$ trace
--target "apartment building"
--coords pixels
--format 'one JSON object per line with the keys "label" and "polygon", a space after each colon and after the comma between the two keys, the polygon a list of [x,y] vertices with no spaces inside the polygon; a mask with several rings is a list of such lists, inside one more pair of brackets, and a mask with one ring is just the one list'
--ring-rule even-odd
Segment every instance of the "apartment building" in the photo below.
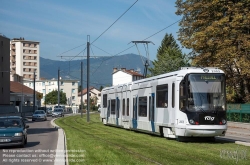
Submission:
{"label": "apartment building", "polygon": [[[62,80],[62,78],[59,82],[59,87],[62,92],[66,93],[67,103],[67,105],[73,105],[71,106],[77,105],[78,91],[78,80]],[[41,105],[45,107],[45,103],[44,103],[46,95],[54,90],[58,91],[58,84],[57,79],[53,79],[51,80],[37,80],[35,83],[35,90],[38,92],[43,93],[43,97],[41,100]],[[29,87],[33,89],[34,87],[33,81],[24,81],[24,85]],[[50,106],[48,103],[46,106]]]}
{"label": "apartment building", "polygon": [[6,37],[5,36],[0,34],[0,105],[9,105],[10,103],[10,66],[9,68],[10,64],[9,62],[10,60],[9,52],[10,48],[9,42],[10,44],[10,39]]}
{"label": "apartment building", "polygon": [[35,41],[30,41],[26,40],[23,38],[15,38],[10,41],[10,66],[12,74],[17,74],[23,77],[24,80],[30,80],[34,79],[34,71],[36,75],[36,80],[40,80],[40,53],[39,42]]}

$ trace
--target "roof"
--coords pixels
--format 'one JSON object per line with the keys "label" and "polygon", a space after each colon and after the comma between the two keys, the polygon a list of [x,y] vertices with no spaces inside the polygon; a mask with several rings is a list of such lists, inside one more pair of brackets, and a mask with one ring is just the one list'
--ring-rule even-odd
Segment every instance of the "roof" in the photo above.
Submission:
{"label": "roof", "polygon": [[[18,82],[12,81],[10,81],[10,93],[22,93],[29,94],[33,94],[33,92],[34,90]],[[38,93],[40,92],[35,92]]]}
{"label": "roof", "polygon": [[[82,90],[82,95],[85,95],[87,92],[87,88],[86,88]],[[90,92],[91,92],[95,94],[97,93],[95,93],[90,90],[96,89],[97,91],[97,89],[93,87],[89,87]],[[78,94],[78,96],[81,96],[81,90]],[[99,91],[99,90],[98,89],[98,91]]]}
{"label": "roof", "polygon": [[121,69],[122,70],[118,70],[113,73],[113,74],[119,72],[117,71],[121,71],[125,73],[129,74],[133,76],[138,76],[142,77],[144,76],[135,71],[131,70]]}
{"label": "roof", "polygon": [[142,75],[137,72],[129,70],[127,70],[123,71],[129,74],[135,76],[139,76],[143,77],[143,75]]}

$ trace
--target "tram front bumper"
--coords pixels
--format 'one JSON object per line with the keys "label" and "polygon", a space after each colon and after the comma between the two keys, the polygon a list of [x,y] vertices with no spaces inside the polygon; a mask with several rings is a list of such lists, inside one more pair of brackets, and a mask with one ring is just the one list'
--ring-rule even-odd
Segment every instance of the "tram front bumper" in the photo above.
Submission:
{"label": "tram front bumper", "polygon": [[177,128],[176,130],[176,134],[179,136],[196,137],[208,137],[221,136],[225,136],[227,128],[227,125],[194,125],[187,125],[185,129],[181,129]]}

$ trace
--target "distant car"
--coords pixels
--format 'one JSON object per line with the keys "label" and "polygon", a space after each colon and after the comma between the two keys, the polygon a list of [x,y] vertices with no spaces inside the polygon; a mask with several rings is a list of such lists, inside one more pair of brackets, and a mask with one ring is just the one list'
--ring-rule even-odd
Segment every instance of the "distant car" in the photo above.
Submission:
{"label": "distant car", "polygon": [[54,111],[52,113],[52,117],[64,117],[63,109],[61,108],[54,108]]}
{"label": "distant car", "polygon": [[48,108],[47,109],[47,114],[50,115],[52,114],[52,107]]}
{"label": "distant car", "polygon": [[5,117],[0,117],[0,147],[3,146],[19,146],[23,148],[27,142],[27,128],[29,128],[29,125],[26,125],[23,118],[19,116],[3,116]]}
{"label": "distant car", "polygon": [[37,110],[33,113],[32,117],[32,121],[38,120],[42,120],[46,121],[47,119],[47,115],[44,110]]}

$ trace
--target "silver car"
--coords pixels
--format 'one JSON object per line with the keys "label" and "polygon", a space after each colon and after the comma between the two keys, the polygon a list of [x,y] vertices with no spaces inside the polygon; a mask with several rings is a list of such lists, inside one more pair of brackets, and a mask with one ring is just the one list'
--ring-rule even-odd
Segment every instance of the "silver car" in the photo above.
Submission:
{"label": "silver car", "polygon": [[32,117],[32,121],[39,120],[45,120],[43,121],[47,120],[47,115],[44,110],[37,110],[33,113]]}
{"label": "silver car", "polygon": [[61,108],[54,108],[54,111],[52,113],[52,117],[64,117],[63,109]]}

